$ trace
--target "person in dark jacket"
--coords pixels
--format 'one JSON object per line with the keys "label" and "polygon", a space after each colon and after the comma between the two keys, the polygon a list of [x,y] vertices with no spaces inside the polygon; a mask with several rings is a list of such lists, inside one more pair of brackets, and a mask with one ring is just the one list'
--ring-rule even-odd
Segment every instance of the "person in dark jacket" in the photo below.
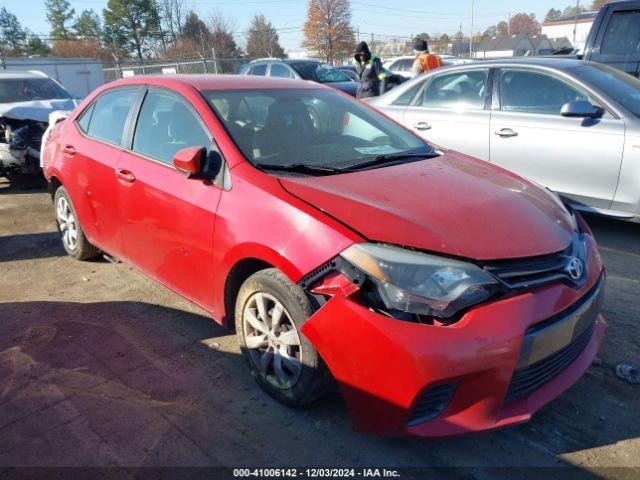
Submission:
{"label": "person in dark jacket", "polygon": [[354,57],[358,65],[359,83],[357,93],[357,98],[365,98],[378,96],[386,91],[387,83],[387,74],[383,67],[380,59],[371,53],[366,42],[360,42],[357,47]]}

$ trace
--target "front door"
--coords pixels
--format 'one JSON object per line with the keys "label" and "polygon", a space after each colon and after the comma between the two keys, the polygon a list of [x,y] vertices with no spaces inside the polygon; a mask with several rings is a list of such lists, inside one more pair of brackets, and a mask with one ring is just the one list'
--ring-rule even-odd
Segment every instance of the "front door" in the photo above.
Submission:
{"label": "front door", "polygon": [[404,112],[402,123],[427,140],[445,148],[459,151],[484,160],[489,160],[489,128],[490,112],[487,102],[489,78],[489,68],[483,68],[438,74],[429,79],[422,93]]}
{"label": "front door", "polygon": [[602,119],[568,118],[560,115],[561,108],[565,103],[575,100],[593,100],[584,90],[566,80],[547,72],[514,68],[510,69],[505,68],[500,71],[498,109],[491,113],[491,162],[532,180],[565,196],[570,200],[591,207],[608,209],[611,205],[618,181],[624,143],[624,122],[607,113]]}
{"label": "front door", "polygon": [[215,148],[210,133],[191,104],[178,94],[159,88],[150,88],[142,104],[133,137],[132,150],[123,153],[118,163],[120,174],[119,203],[122,214],[122,234],[126,255],[129,262],[157,280],[207,309],[212,309],[213,287],[213,237],[216,212],[222,189],[210,182],[187,178],[186,174],[173,167],[173,156],[181,149],[194,146],[204,146],[210,151]]}

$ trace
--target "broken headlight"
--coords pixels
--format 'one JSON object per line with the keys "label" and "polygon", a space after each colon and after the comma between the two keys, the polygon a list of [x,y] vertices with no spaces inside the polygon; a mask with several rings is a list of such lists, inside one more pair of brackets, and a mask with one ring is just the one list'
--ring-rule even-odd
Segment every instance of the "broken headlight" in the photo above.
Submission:
{"label": "broken headlight", "polygon": [[376,286],[381,299],[387,308],[417,314],[444,318],[449,317],[464,308],[487,299],[496,291],[498,284],[496,279],[479,267],[473,264],[414,251],[391,245],[369,243],[353,244],[341,253],[341,257],[369,276]]}

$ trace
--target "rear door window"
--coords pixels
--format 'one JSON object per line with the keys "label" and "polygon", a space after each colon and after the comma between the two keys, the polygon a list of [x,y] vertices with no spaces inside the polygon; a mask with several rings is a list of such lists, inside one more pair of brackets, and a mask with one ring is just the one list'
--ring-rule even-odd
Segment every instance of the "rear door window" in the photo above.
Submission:
{"label": "rear door window", "polygon": [[488,75],[489,69],[482,69],[437,75],[430,80],[422,95],[421,105],[427,107],[449,108],[480,109],[484,108]]}
{"label": "rear door window", "polygon": [[249,73],[250,75],[263,76],[266,74],[267,66],[266,64],[259,64],[251,67]]}
{"label": "rear door window", "polygon": [[[109,91],[101,95],[79,120],[79,124],[84,131],[91,137],[115,144],[121,144],[126,121],[130,110],[135,100],[137,93],[137,88],[128,88]],[[85,115],[89,115],[90,119],[85,119]]]}
{"label": "rear door window", "polygon": [[275,63],[271,65],[270,72],[270,76],[274,77],[287,78],[293,78],[293,75],[289,68],[284,65]]}

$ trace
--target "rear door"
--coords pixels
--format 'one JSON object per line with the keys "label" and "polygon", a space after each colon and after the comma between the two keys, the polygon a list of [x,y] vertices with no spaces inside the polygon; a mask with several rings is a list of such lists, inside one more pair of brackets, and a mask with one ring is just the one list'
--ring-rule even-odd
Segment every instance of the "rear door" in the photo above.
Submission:
{"label": "rear door", "polygon": [[456,150],[484,160],[489,160],[490,82],[490,68],[477,68],[437,74],[429,77],[422,91],[404,111],[402,123],[425,139],[445,148]]}
{"label": "rear door", "polygon": [[609,209],[616,189],[624,142],[624,122],[608,113],[601,119],[568,118],[560,115],[561,108],[565,103],[575,100],[587,100],[597,103],[587,91],[567,79],[549,71],[521,68],[503,68],[497,72],[495,109],[491,117],[491,162],[503,167],[564,195],[573,201],[592,207]]}
{"label": "rear door", "polygon": [[185,98],[175,92],[161,88],[149,87],[138,114],[134,133],[130,142],[131,150],[125,151],[118,162],[118,168],[121,173],[118,196],[122,217],[121,229],[127,258],[129,262],[159,281],[208,309],[212,308],[213,277],[212,266],[213,236],[216,212],[221,193],[221,187],[206,181],[191,179],[173,166],[173,156],[181,149],[193,146],[206,147],[209,152],[217,149],[209,131],[199,114]]}
{"label": "rear door", "polygon": [[606,13],[599,30],[595,36],[595,45],[589,53],[589,60],[607,64],[638,77],[640,60],[640,9],[636,2],[632,6],[625,8],[623,6],[612,8]]}
{"label": "rear door", "polygon": [[119,212],[116,200],[117,186],[117,162],[123,149],[124,137],[139,87],[134,86],[117,88],[104,92],[85,110],[71,127],[76,131],[70,136],[65,136],[62,153],[72,165],[73,173],[73,181],[65,184],[86,234],[91,241],[105,251],[117,257],[124,257],[119,228]]}

